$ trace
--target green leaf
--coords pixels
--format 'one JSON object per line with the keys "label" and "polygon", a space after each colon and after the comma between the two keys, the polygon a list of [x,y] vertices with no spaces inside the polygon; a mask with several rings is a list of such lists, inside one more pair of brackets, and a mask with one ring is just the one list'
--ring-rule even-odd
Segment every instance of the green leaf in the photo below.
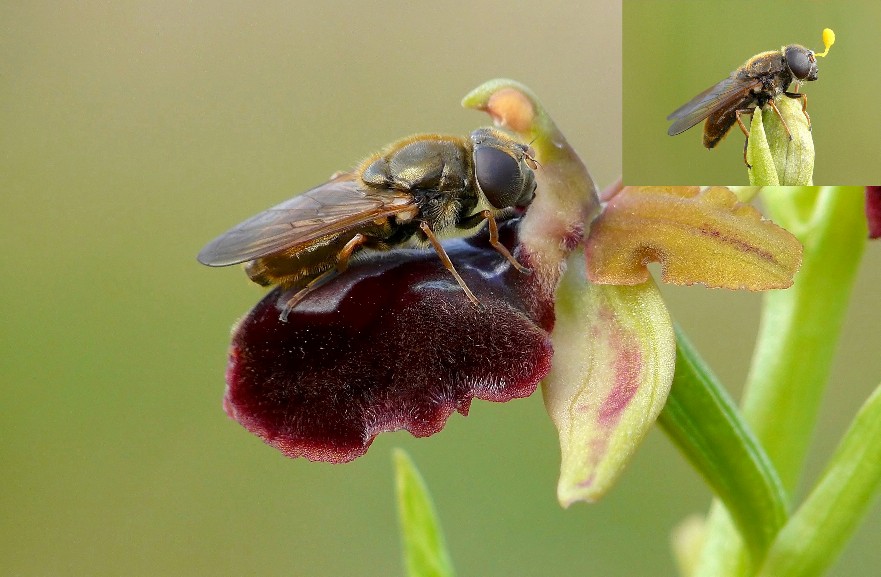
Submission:
{"label": "green leaf", "polygon": [[658,420],[664,430],[705,478],[732,515],[755,559],[760,560],[786,519],[785,493],[775,470],[761,446],[745,423],[725,390],[712,374],[682,332],[677,328],[677,360],[673,385],[666,405]]}
{"label": "green leaf", "polygon": [[395,468],[396,490],[405,566],[409,577],[451,577],[455,575],[451,560],[446,548],[443,536],[433,504],[424,481],[409,456],[403,450],[397,449],[393,456]]}
{"label": "green leaf", "polygon": [[881,489],[881,386],[879,386],[863,406],[848,430],[819,481],[808,497],[782,529],[770,550],[760,575],[764,577],[812,577],[822,575],[838,556]]}

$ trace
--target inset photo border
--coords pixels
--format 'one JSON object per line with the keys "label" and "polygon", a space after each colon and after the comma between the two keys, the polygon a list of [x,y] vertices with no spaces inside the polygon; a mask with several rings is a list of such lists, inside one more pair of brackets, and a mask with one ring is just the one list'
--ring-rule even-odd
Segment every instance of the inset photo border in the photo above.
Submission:
{"label": "inset photo border", "polygon": [[[787,46],[800,45],[818,54],[824,52],[823,29],[830,28],[837,38],[825,57],[816,59],[817,79],[800,83],[797,91],[806,95],[814,152],[812,184],[860,185],[881,180],[881,73],[881,49],[877,29],[881,19],[881,5],[873,0],[859,0],[843,3],[815,2],[771,2],[751,0],[708,2],[693,0],[666,2],[654,0],[623,0],[623,181],[629,185],[750,184],[750,170],[744,162],[745,136],[735,121],[719,143],[709,150],[703,145],[704,120],[698,120],[708,113],[721,118],[723,107],[744,109],[754,107],[769,83],[785,81],[788,68],[778,75],[770,71],[762,76],[763,86],[743,81],[745,73],[752,79],[765,62],[774,70]],[[735,78],[718,86],[753,57],[767,51],[776,52]],[[740,118],[748,130],[752,116],[742,113]],[[668,135],[693,121],[697,124],[673,136]],[[668,120],[672,113],[689,104],[691,108]],[[795,81],[780,90],[796,91]],[[706,91],[702,102],[693,100]],[[776,101],[791,100],[780,94]]]}

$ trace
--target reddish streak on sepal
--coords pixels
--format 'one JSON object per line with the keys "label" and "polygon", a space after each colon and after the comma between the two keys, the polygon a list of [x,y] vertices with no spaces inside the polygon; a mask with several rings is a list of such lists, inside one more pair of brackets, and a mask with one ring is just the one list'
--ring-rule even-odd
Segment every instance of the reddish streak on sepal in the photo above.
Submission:
{"label": "reddish streak on sepal", "polygon": [[[639,379],[642,368],[642,356],[636,343],[629,339],[621,327],[613,323],[614,313],[605,307],[598,316],[603,325],[612,329],[606,338],[609,348],[613,351],[613,359],[611,363],[614,373],[614,382],[596,410],[596,427],[587,452],[594,467],[606,456],[611,435],[641,385]],[[584,405],[578,408],[579,412],[589,413],[594,410],[590,405]],[[585,488],[591,485],[596,476],[592,476],[579,484]]]}
{"label": "reddish streak on sepal", "polygon": [[609,489],[662,407],[672,380],[675,355],[675,342],[669,316],[657,289],[652,282],[634,286],[595,285],[584,281],[584,267],[579,255],[573,259],[557,293],[558,321],[553,335],[555,350],[554,369],[542,382],[546,407],[560,433],[562,463],[557,495],[564,508],[577,501],[595,501]]}
{"label": "reddish streak on sepal", "polygon": [[733,191],[719,186],[704,190],[695,187],[626,187],[611,198],[601,215],[594,221],[585,244],[589,279],[596,283],[618,285],[640,284],[649,278],[647,263],[655,261],[661,262],[663,281],[683,285],[699,283],[707,286],[733,289],[764,290],[790,287],[801,262],[802,246],[792,234],[767,220],[753,207],[739,202]]}
{"label": "reddish streak on sepal", "polygon": [[619,328],[612,336],[616,353],[614,363],[615,384],[602,404],[598,412],[598,425],[611,428],[616,425],[640,386],[639,378],[642,367],[642,356],[635,343],[628,342]]}

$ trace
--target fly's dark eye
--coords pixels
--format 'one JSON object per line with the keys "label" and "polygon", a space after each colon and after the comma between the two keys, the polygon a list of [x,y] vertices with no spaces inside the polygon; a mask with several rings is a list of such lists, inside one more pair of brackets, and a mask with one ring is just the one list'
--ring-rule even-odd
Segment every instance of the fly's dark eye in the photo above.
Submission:
{"label": "fly's dark eye", "polygon": [[791,46],[786,48],[785,55],[788,66],[797,79],[803,80],[807,79],[811,72],[812,64],[810,57],[806,50],[800,47]]}
{"label": "fly's dark eye", "polygon": [[523,180],[518,161],[504,151],[491,147],[477,147],[474,152],[475,174],[478,184],[490,203],[496,208],[502,208],[511,206],[519,199],[523,186]]}

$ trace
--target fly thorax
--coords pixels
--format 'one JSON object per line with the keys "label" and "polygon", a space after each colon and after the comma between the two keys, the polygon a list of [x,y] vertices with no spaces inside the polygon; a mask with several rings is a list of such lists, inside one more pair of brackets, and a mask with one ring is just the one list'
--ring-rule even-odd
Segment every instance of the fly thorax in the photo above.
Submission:
{"label": "fly thorax", "polygon": [[415,192],[421,220],[425,221],[436,233],[441,234],[445,231],[454,227],[469,205],[475,204],[463,199],[461,194],[451,191],[421,190]]}
{"label": "fly thorax", "polygon": [[391,183],[387,162],[382,158],[377,158],[363,169],[360,174],[360,178],[364,184],[372,187],[383,188],[389,187]]}
{"label": "fly thorax", "polygon": [[396,224],[403,224],[407,223],[411,221],[417,216],[419,212],[417,208],[412,208],[414,209],[401,212],[397,213],[394,217]]}

